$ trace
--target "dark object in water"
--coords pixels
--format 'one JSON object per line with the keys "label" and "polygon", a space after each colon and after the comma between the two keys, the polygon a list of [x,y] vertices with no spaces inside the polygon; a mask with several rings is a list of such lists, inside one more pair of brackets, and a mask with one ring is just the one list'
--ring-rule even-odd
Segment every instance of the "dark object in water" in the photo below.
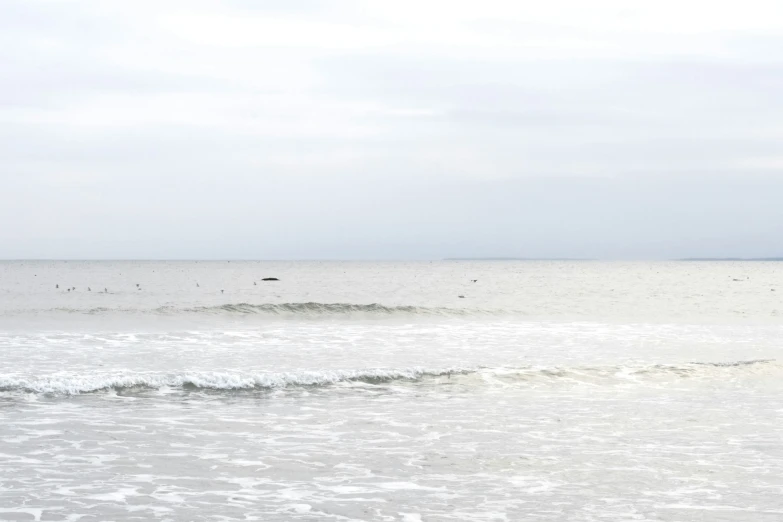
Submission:
{"label": "dark object in water", "polygon": [[59,284],[56,284],[56,288],[59,289]]}
{"label": "dark object in water", "polygon": [[476,283],[477,281],[477,279],[475,279],[470,281],[473,283]]}
{"label": "dark object in water", "polygon": [[221,293],[224,293],[224,291],[225,290],[221,289]]}
{"label": "dark object in water", "polygon": [[460,295],[457,297],[461,298],[465,298],[465,296],[464,295]]}
{"label": "dark object in water", "polygon": [[254,282],[254,286],[258,285],[256,284],[258,283]]}
{"label": "dark object in water", "polygon": [[89,286],[88,288],[88,292],[91,292],[91,288]]}
{"label": "dark object in water", "polygon": [[104,290],[105,294],[106,293],[108,292],[106,287]]}
{"label": "dark object in water", "polygon": [[270,277],[266,278],[263,278],[262,281],[279,281],[279,279],[275,277]]}

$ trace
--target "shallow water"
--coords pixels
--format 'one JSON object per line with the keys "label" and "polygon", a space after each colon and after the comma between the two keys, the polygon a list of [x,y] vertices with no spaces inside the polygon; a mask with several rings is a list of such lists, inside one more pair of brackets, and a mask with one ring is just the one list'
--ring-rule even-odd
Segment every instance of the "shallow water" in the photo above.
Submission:
{"label": "shallow water", "polygon": [[783,520],[783,355],[783,263],[427,262],[423,263],[87,262],[0,262],[0,520],[650,520]]}

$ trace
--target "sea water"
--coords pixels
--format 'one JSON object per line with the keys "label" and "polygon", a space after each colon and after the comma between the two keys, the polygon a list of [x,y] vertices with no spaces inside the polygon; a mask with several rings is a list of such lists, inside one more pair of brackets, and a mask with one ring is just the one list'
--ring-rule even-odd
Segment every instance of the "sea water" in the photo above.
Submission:
{"label": "sea water", "polygon": [[0,262],[0,520],[76,521],[87,520],[513,521],[517,520],[638,521],[783,521],[783,263],[697,262],[621,263],[585,262],[67,262]]}

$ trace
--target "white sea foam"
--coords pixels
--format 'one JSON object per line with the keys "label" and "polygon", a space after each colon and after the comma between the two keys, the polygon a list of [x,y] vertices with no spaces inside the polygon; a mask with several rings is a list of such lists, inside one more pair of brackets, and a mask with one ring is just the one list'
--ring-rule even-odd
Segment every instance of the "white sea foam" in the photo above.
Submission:
{"label": "white sea foam", "polygon": [[203,371],[175,373],[122,371],[118,372],[98,372],[87,374],[64,372],[46,376],[26,376],[0,375],[0,390],[58,394],[78,394],[110,389],[189,387],[220,390],[265,389],[331,385],[343,382],[356,382],[377,383],[395,380],[415,380],[427,377],[434,377],[468,373],[475,370],[460,368],[428,369],[419,367],[410,368],[304,371],[292,372],[258,373]]}
{"label": "white sea foam", "polygon": [[15,391],[32,393],[72,395],[107,390],[152,389],[169,391],[169,388],[192,388],[218,390],[276,389],[294,387],[321,387],[344,383],[380,384],[395,381],[419,381],[432,378],[446,378],[446,382],[455,382],[458,377],[477,375],[485,382],[523,383],[533,381],[612,383],[675,378],[694,378],[698,379],[725,378],[759,375],[777,375],[783,372],[783,365],[773,360],[750,360],[727,362],[701,362],[672,364],[572,367],[472,368],[453,367],[445,368],[425,368],[421,367],[316,370],[259,373],[218,371],[165,372],[139,372],[127,371],[86,373],[60,372],[50,375],[38,376],[0,375],[0,391]]}

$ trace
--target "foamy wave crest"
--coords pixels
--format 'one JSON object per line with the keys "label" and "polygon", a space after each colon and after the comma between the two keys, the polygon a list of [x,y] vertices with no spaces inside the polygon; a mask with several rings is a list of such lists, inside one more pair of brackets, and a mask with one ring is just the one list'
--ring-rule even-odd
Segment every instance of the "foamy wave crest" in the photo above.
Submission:
{"label": "foamy wave crest", "polygon": [[677,364],[554,367],[535,366],[511,368],[507,367],[491,368],[482,367],[468,368],[455,367],[436,369],[417,367],[384,369],[324,370],[255,373],[202,371],[165,373],[159,372],[98,372],[87,374],[61,372],[46,376],[0,375],[0,391],[40,394],[71,395],[111,390],[123,391],[167,388],[217,390],[266,390],[303,387],[326,387],[343,383],[364,383],[376,385],[398,381],[418,382],[430,380],[436,385],[445,382],[470,386],[499,384],[504,385],[577,385],[582,384],[605,385],[669,383],[673,380],[691,379],[725,383],[734,380],[764,376],[783,377],[783,365],[773,360],[748,360],[729,362],[697,362]]}
{"label": "foamy wave crest", "polygon": [[385,369],[335,370],[262,373],[201,371],[174,373],[121,371],[112,373],[98,372],[88,375],[63,372],[47,376],[28,376],[0,375],[0,391],[18,391],[31,393],[72,395],[113,389],[118,390],[176,388],[194,388],[218,390],[258,390],[294,387],[322,387],[341,383],[360,382],[376,384],[400,380],[415,381],[425,378],[466,374],[476,370],[460,368],[430,369],[411,367],[412,368]]}
{"label": "foamy wave crest", "polygon": [[714,380],[719,379],[725,382],[736,378],[751,377],[757,375],[770,375],[779,376],[783,371],[783,366],[773,359],[724,362],[695,362],[676,364],[557,367],[537,367],[502,369],[495,370],[484,376],[491,380],[495,379],[504,382],[541,382],[539,381],[601,384],[646,383],[688,378],[706,380]]}

